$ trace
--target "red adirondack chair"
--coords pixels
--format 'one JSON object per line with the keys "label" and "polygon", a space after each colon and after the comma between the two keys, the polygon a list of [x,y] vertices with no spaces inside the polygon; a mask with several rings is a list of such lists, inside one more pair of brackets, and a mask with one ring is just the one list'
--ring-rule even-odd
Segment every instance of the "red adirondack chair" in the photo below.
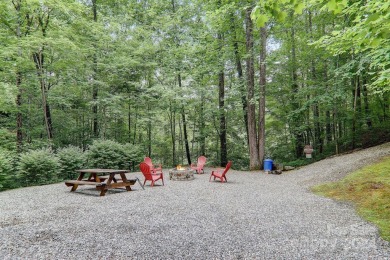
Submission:
{"label": "red adirondack chair", "polygon": [[207,158],[204,156],[200,156],[197,161],[197,165],[193,164],[191,164],[191,169],[196,170],[197,173],[199,174],[204,173],[204,167],[206,163]]}
{"label": "red adirondack chair", "polygon": [[222,181],[220,182],[227,182],[226,174],[230,168],[232,163],[232,161],[229,161],[224,169],[217,169],[212,171],[210,177],[209,181],[211,181],[211,179],[214,175],[214,181],[217,177],[218,178]]}
{"label": "red adirondack chair", "polygon": [[144,184],[145,186],[146,181],[151,181],[151,186],[153,187],[156,181],[161,179],[162,181],[163,186],[164,184],[163,175],[162,171],[161,173],[152,173],[152,172],[149,165],[144,162],[141,162],[140,165],[140,169],[143,174],[145,178]]}
{"label": "red adirondack chair", "polygon": [[151,168],[152,173],[161,173],[162,175],[162,165],[160,164],[157,166],[153,165],[151,158],[147,157],[146,158],[145,156],[144,161],[148,166],[149,164],[150,170]]}

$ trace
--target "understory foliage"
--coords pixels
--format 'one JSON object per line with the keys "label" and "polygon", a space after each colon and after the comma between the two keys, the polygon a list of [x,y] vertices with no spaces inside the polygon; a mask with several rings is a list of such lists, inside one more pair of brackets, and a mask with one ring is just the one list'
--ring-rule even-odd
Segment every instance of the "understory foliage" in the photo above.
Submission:
{"label": "understory foliage", "polygon": [[93,142],[86,152],[86,156],[88,160],[88,164],[90,167],[99,168],[124,169],[130,169],[135,162],[137,164],[142,161],[142,157],[141,157],[137,147],[129,144],[122,145],[122,144],[109,140],[97,140]]}
{"label": "understory foliage", "polygon": [[59,149],[57,152],[57,157],[59,158],[59,162],[61,166],[61,174],[60,172],[61,179],[75,179],[77,175],[78,176],[77,172],[75,172],[75,170],[84,168],[87,163],[86,158],[87,158],[85,154],[82,150],[81,148],[73,146],[69,146]]}
{"label": "understory foliage", "polygon": [[38,185],[43,184],[54,183],[59,181],[59,174],[61,170],[61,166],[57,157],[51,150],[47,149],[40,149],[27,152],[20,155],[20,159],[18,162],[17,168],[19,176],[20,183],[24,186]]}
{"label": "understory foliage", "polygon": [[59,149],[55,152],[51,149],[46,148],[28,151],[18,155],[0,148],[0,190],[4,190],[26,186],[40,185],[54,183],[68,179],[73,179],[78,176],[77,169],[88,168],[106,168],[135,170],[135,166],[143,160],[138,146],[130,144],[121,144],[117,142],[108,140],[96,140],[90,145],[86,151],[74,146],[70,146]]}
{"label": "understory foliage", "polygon": [[19,186],[15,182],[16,173],[13,166],[14,166],[14,155],[10,154],[9,151],[4,150],[0,148],[0,191],[3,190],[9,189]]}

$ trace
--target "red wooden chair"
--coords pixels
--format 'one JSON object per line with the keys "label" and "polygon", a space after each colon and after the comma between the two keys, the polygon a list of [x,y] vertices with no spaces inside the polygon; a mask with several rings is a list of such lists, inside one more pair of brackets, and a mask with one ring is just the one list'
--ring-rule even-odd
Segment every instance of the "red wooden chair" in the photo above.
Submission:
{"label": "red wooden chair", "polygon": [[193,164],[191,164],[191,169],[196,170],[197,173],[199,174],[204,173],[204,167],[206,163],[207,158],[204,156],[200,156],[197,161],[197,165]]}
{"label": "red wooden chair", "polygon": [[214,181],[217,177],[218,178],[222,181],[220,182],[227,182],[226,174],[230,168],[232,163],[232,161],[229,161],[224,169],[217,169],[212,171],[210,177],[209,181],[211,181],[211,179],[214,175]]}
{"label": "red wooden chair", "polygon": [[160,164],[156,167],[157,166],[153,165],[151,158],[147,157],[146,158],[145,156],[144,161],[148,166],[149,164],[150,170],[151,168],[152,173],[161,173],[162,175],[162,165]]}
{"label": "red wooden chair", "polygon": [[153,173],[151,170],[149,165],[144,162],[141,162],[140,165],[140,169],[143,174],[145,178],[144,184],[145,186],[146,181],[151,181],[151,186],[153,187],[156,181],[161,179],[162,181],[163,186],[164,184],[163,175],[162,171],[161,173]]}

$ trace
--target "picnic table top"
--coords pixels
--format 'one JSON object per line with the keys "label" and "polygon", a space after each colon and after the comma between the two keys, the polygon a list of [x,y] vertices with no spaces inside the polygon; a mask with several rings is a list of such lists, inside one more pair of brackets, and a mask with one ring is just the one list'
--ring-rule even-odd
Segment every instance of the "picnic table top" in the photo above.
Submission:
{"label": "picnic table top", "polygon": [[130,170],[126,170],[110,169],[106,169],[96,168],[94,169],[82,169],[76,170],[77,172],[90,173],[125,173],[130,172]]}

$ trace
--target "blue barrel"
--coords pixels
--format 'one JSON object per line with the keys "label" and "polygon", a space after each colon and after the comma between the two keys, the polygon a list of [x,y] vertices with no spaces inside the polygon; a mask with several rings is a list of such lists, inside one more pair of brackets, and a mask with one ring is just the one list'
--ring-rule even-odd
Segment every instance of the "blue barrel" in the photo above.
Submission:
{"label": "blue barrel", "polygon": [[264,162],[264,171],[272,171],[273,161],[270,159],[265,159]]}

